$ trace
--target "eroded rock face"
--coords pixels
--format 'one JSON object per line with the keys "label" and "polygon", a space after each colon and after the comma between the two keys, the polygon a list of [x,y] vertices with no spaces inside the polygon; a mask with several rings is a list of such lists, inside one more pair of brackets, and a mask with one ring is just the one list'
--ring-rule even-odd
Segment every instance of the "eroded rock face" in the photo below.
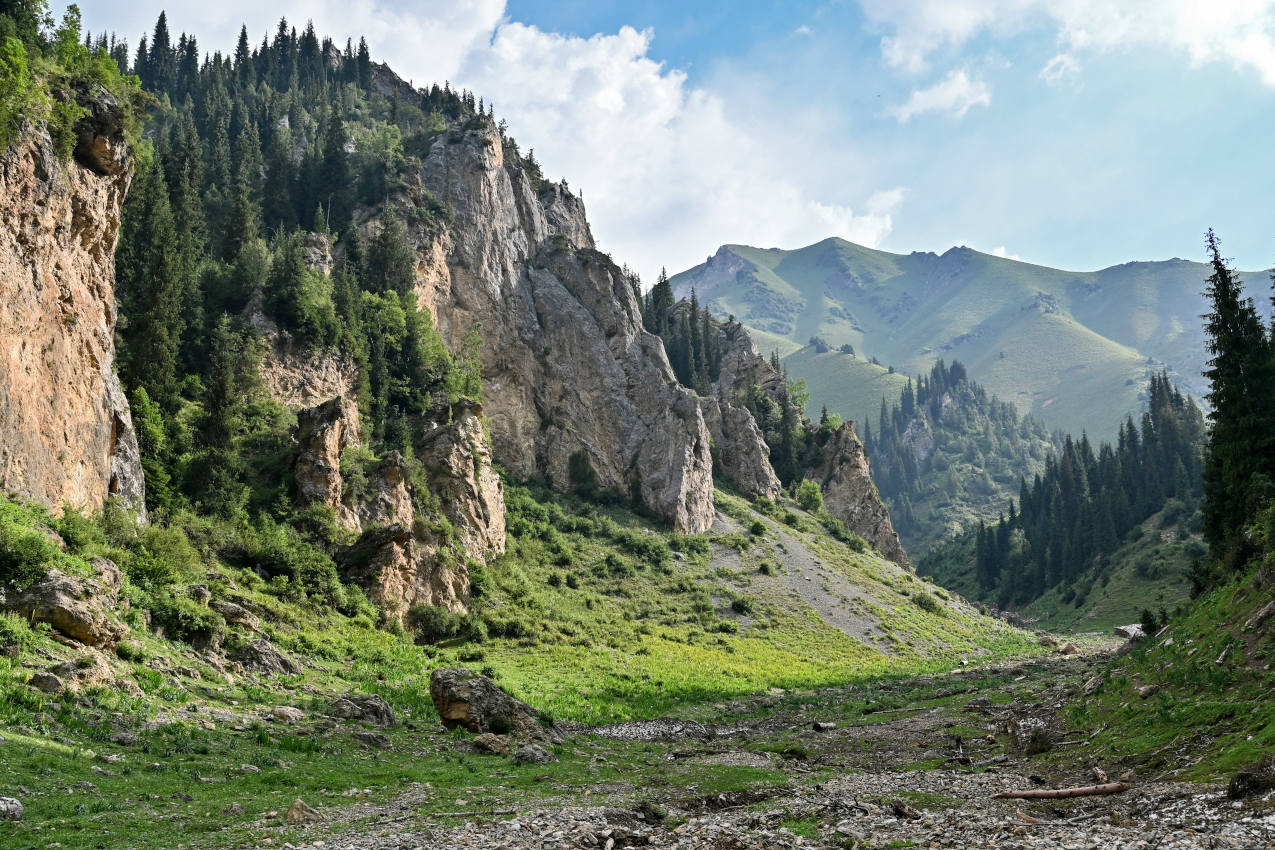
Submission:
{"label": "eroded rock face", "polygon": [[90,562],[98,574],[92,579],[68,575],[52,567],[43,579],[24,590],[12,588],[0,590],[0,610],[16,612],[32,623],[47,623],[58,632],[88,646],[110,648],[128,633],[128,629],[114,614],[123,580],[121,572],[114,563],[104,558],[95,558]]}
{"label": "eroded rock face", "polygon": [[494,457],[517,477],[544,476],[560,489],[572,487],[572,457],[587,459],[598,485],[636,499],[684,533],[704,531],[713,520],[710,439],[693,394],[677,385],[659,339],[642,330],[637,304],[629,283],[610,257],[595,250],[582,203],[561,184],[536,192],[522,168],[506,162],[501,138],[490,121],[442,135],[423,163],[419,186],[408,190],[413,202],[426,204],[426,192],[449,205],[451,221],[440,230],[418,229],[413,235],[418,247],[417,294],[454,350],[474,329],[480,331],[487,414]]}
{"label": "eroded rock face", "polygon": [[132,176],[119,112],[107,93],[99,92],[89,103],[90,115],[76,126],[78,139],[73,161],[59,163],[46,132],[28,132],[0,156],[0,489],[56,508],[65,503],[98,510],[112,494],[140,510],[145,495],[140,460],[129,408],[114,371],[116,307],[114,295],[114,253],[119,231],[121,206]]}
{"label": "eroded rock face", "polygon": [[512,697],[489,678],[464,668],[435,668],[430,679],[430,694],[443,724],[449,729],[464,728],[473,733],[513,734],[520,739],[559,742],[561,738],[552,721],[545,718],[533,707]]}
{"label": "eroded rock face", "polygon": [[867,457],[850,421],[846,422],[829,436],[823,447],[825,461],[807,476],[819,483],[823,491],[825,510],[845,523],[848,528],[861,536],[884,557],[902,566],[909,566],[907,556],[892,525],[888,512],[872,480]]}
{"label": "eroded rock face", "polygon": [[358,374],[356,361],[345,352],[309,351],[295,345],[291,338],[276,331],[266,331],[267,346],[261,362],[261,376],[268,392],[272,398],[294,411],[311,407],[339,396],[352,396],[356,389]]}
{"label": "eroded rock face", "polygon": [[[491,464],[491,452],[482,420],[482,406],[466,400],[450,407],[440,417],[444,422],[422,423],[414,450],[436,513],[423,512],[414,498],[409,461],[397,452],[391,452],[367,472],[367,486],[361,494],[347,493],[341,470],[342,453],[359,443],[358,409],[352,400],[337,398],[298,413],[297,439],[301,447],[296,466],[297,496],[300,505],[324,504],[333,508],[340,524],[362,535],[356,547],[351,576],[365,586],[391,616],[401,620],[414,604],[430,604],[463,611],[469,599],[469,559],[482,561],[505,551],[505,511],[502,484]],[[439,528],[444,517],[456,533],[455,541],[444,537]]]}
{"label": "eroded rock face", "polygon": [[[733,403],[738,396],[745,393],[755,384],[773,394],[780,378],[761,355],[748,332],[739,323],[729,323],[716,328],[721,355],[720,374],[713,386],[713,397],[702,402],[704,416],[717,448],[717,457],[723,473],[731,478],[737,488],[747,496],[774,498],[782,491],[782,485],[769,460],[769,448],[751,413]],[[682,302],[678,309],[689,309],[689,304]]]}

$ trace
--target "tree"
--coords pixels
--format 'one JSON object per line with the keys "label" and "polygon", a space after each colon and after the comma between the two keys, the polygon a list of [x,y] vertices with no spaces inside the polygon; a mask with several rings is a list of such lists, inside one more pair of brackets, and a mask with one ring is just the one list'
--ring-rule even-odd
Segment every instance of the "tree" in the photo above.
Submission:
{"label": "tree", "polygon": [[1210,383],[1209,393],[1211,430],[1204,463],[1204,534],[1215,559],[1221,559],[1241,541],[1243,531],[1255,517],[1258,506],[1269,499],[1271,480],[1272,439],[1270,409],[1271,350],[1268,337],[1251,299],[1244,297],[1241,282],[1222,257],[1219,240],[1211,229],[1205,237],[1212,270],[1205,293],[1210,303],[1210,312],[1205,315],[1206,348],[1210,356],[1205,374]]}

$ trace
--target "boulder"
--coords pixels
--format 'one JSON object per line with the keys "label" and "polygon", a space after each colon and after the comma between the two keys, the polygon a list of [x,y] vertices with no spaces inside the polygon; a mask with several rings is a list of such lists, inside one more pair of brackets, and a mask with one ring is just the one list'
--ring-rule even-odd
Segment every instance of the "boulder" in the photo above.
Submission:
{"label": "boulder", "polygon": [[9,797],[0,797],[0,820],[20,821],[22,819],[24,812],[23,804],[15,798]]}
{"label": "boulder", "polygon": [[65,682],[55,674],[48,672],[37,672],[29,678],[27,684],[43,692],[53,694],[59,693],[66,688]]}
{"label": "boulder", "polygon": [[1240,799],[1270,790],[1275,787],[1275,757],[1268,756],[1255,764],[1236,773],[1229,782],[1226,794],[1232,799]]}
{"label": "boulder", "polygon": [[472,742],[474,747],[478,752],[497,755],[509,755],[511,751],[508,736],[488,732],[477,735]]}
{"label": "boulder", "polygon": [[397,719],[393,710],[383,698],[375,694],[356,694],[350,693],[338,698],[333,705],[332,714],[343,719],[364,721],[377,726],[389,727],[397,725]]}
{"label": "boulder", "polygon": [[222,600],[213,600],[208,604],[211,609],[222,616],[228,624],[238,625],[252,632],[258,631],[260,627],[260,621],[258,617],[242,606],[233,602]]}
{"label": "boulder", "polygon": [[526,744],[519,748],[514,754],[514,761],[521,763],[546,764],[559,761],[556,756],[541,746],[536,744]]}
{"label": "boulder", "polygon": [[305,714],[301,710],[291,706],[275,706],[270,710],[269,715],[272,720],[289,725],[300,723],[305,719]]}
{"label": "boulder", "polygon": [[129,630],[114,615],[123,576],[114,563],[104,558],[93,558],[90,563],[96,571],[95,579],[68,575],[56,568],[50,568],[44,579],[23,590],[9,589],[0,591],[0,610],[16,612],[32,623],[47,623],[58,632],[88,646],[107,648],[114,646]]}
{"label": "boulder", "polygon": [[450,729],[462,727],[476,734],[488,732],[499,734],[513,734],[522,739],[559,742],[561,738],[553,722],[529,705],[512,697],[489,678],[464,668],[436,668],[430,676],[430,695],[444,725]]}
{"label": "boulder", "polygon": [[1112,631],[1116,636],[1124,638],[1131,641],[1139,641],[1144,639],[1146,635],[1140,624],[1133,624],[1122,626],[1115,626]]}
{"label": "boulder", "polygon": [[277,650],[269,640],[261,639],[250,644],[239,652],[238,659],[244,666],[263,672],[273,674],[297,674],[301,672],[301,666]]}
{"label": "boulder", "polygon": [[388,749],[391,745],[390,739],[385,735],[378,732],[360,730],[353,733],[353,737],[361,743],[367,746],[378,749]]}

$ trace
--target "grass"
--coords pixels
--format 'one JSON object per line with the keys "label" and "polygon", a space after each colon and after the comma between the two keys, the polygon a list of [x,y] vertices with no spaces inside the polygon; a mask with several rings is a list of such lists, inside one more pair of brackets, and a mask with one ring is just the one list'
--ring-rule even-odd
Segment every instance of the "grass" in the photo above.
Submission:
{"label": "grass", "polygon": [[[1161,637],[1143,642],[1131,654],[1103,672],[1101,682],[1092,696],[1077,698],[1067,710],[1070,721],[1106,726],[1094,741],[1094,755],[1132,765],[1141,776],[1207,780],[1224,779],[1268,754],[1275,745],[1275,705],[1269,696],[1275,683],[1269,664],[1275,653],[1270,625],[1244,632],[1243,623],[1270,599],[1252,572],[1198,599]],[[1155,684],[1159,689],[1152,697],[1140,698],[1137,688]]]}
{"label": "grass", "polygon": [[[559,747],[556,766],[525,768],[467,753],[466,738],[434,734],[438,720],[427,691],[433,667],[463,665],[486,671],[515,695],[564,720],[607,722],[667,715],[701,717],[712,704],[767,692],[805,693],[951,668],[958,657],[1003,658],[1035,651],[1030,637],[934,595],[935,614],[909,600],[934,589],[872,553],[859,553],[830,537],[820,521],[788,502],[759,509],[737,497],[719,493],[722,514],[765,525],[767,533],[737,548],[730,539],[676,536],[621,507],[600,505],[530,486],[508,484],[509,553],[485,566],[486,583],[462,633],[487,636],[418,646],[407,633],[377,628],[365,609],[343,614],[314,596],[307,600],[203,549],[181,566],[179,585],[198,583],[262,616],[262,636],[305,664],[302,674],[273,677],[227,672],[181,643],[149,632],[138,607],[123,613],[132,630],[109,660],[121,684],[69,694],[47,695],[25,684],[31,674],[75,653],[16,616],[0,618],[0,637],[11,650],[0,661],[0,792],[20,797],[28,809],[22,824],[0,824],[0,846],[171,847],[256,843],[266,836],[280,844],[298,834],[277,817],[296,796],[329,813],[366,799],[386,800],[430,785],[416,809],[420,814],[481,809],[492,801],[581,800],[585,785],[605,781],[672,785],[691,794],[721,793],[786,782],[781,770],[686,763],[671,768],[652,745],[605,742],[610,765],[589,762],[590,746]],[[848,636],[805,607],[786,603],[761,587],[760,562],[783,564],[800,549],[853,579],[872,600],[889,641],[879,646]],[[381,693],[395,709],[404,725],[388,731],[391,749],[369,749],[323,717],[335,696],[348,691]],[[102,534],[68,526],[69,557],[111,549]],[[263,712],[275,705],[295,705],[309,720],[293,728],[264,719]],[[29,528],[52,517],[12,506],[5,520]],[[127,579],[123,595],[143,606],[152,598]],[[257,637],[230,625],[230,649]],[[119,731],[135,731],[142,740],[131,747],[113,743]],[[843,708],[860,713],[878,703],[866,697]],[[171,532],[158,529],[145,538],[153,544]],[[222,814],[237,802],[243,814]]]}

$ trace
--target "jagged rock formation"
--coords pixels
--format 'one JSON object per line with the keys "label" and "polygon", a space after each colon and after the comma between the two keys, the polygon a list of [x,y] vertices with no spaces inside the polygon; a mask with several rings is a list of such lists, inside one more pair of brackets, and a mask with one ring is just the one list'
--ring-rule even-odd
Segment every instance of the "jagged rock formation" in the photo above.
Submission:
{"label": "jagged rock formation", "polygon": [[489,119],[476,119],[436,140],[405,200],[421,209],[442,201],[451,215],[439,226],[416,225],[418,298],[454,349],[473,331],[481,333],[484,386],[494,455],[512,474],[522,477],[543,476],[563,490],[575,484],[572,473],[587,470],[598,486],[624,494],[686,533],[706,531],[713,518],[710,436],[695,395],[677,384],[659,339],[645,332],[631,286],[610,257],[596,250],[581,201],[562,184],[536,188]]}
{"label": "jagged rock formation", "polygon": [[400,619],[418,602],[463,610],[469,598],[468,559],[483,560],[505,551],[505,513],[502,484],[491,464],[490,450],[482,422],[482,407],[472,402],[460,402],[445,412],[448,422],[426,424],[413,448],[424,477],[422,484],[431,500],[427,506],[413,483],[410,463],[398,452],[392,452],[372,470],[366,470],[366,486],[353,493],[340,470],[344,452],[360,444],[358,409],[354,401],[341,396],[298,413],[297,438],[301,448],[296,465],[297,498],[300,505],[323,504],[332,508],[340,525],[362,535],[347,557],[352,577],[368,587],[390,615]]}
{"label": "jagged rock formation", "polygon": [[128,633],[128,628],[114,615],[123,581],[123,574],[113,562],[104,558],[94,558],[89,562],[97,573],[93,579],[69,575],[56,568],[50,568],[44,578],[27,588],[20,590],[12,586],[0,590],[0,610],[18,613],[30,623],[45,623],[62,634],[85,645],[109,649]]}
{"label": "jagged rock formation", "polygon": [[[822,461],[806,475],[820,484],[828,512],[844,522],[848,529],[860,535],[886,558],[903,566],[909,563],[886,508],[872,479],[867,457],[851,422],[846,422],[826,438],[820,436]],[[714,392],[720,399],[734,399],[756,385],[767,395],[777,400],[783,378],[761,354],[745,328],[736,322],[718,326],[722,355],[719,379],[714,386]],[[737,439],[730,443],[736,455],[733,468],[726,471],[734,476],[747,475],[758,468],[773,476],[764,439],[760,446],[760,463],[756,458],[758,451],[751,439]],[[747,410],[729,408],[744,414],[755,432],[757,428]],[[720,446],[727,440],[714,434]],[[723,464],[727,463],[727,453],[722,451]],[[738,434],[748,430],[741,424]],[[741,458],[751,458],[746,464]]]}
{"label": "jagged rock formation", "polygon": [[851,422],[844,422],[828,439],[823,448],[823,463],[806,475],[819,483],[823,491],[825,508],[829,513],[843,521],[849,529],[863,537],[886,558],[902,566],[909,566],[908,558],[893,527],[888,510],[882,501],[872,480],[867,456]]}
{"label": "jagged rock formation", "polygon": [[46,131],[28,129],[0,158],[0,490],[56,507],[66,503],[89,509],[99,509],[110,495],[142,509],[144,486],[139,453],[128,404],[114,371],[116,307],[114,295],[114,252],[119,231],[121,206],[132,176],[118,107],[109,94],[101,92],[85,102],[91,113],[77,125],[78,142],[72,162],[60,163]]}

